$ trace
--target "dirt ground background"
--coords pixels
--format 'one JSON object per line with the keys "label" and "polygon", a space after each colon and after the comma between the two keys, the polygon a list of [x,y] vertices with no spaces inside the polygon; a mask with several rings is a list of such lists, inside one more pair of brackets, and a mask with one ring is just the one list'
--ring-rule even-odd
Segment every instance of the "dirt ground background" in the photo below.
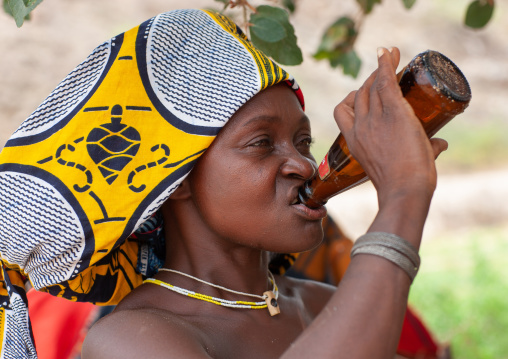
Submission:
{"label": "dirt ground background", "polygon": [[[357,81],[346,77],[338,70],[331,70],[326,63],[312,61],[311,55],[318,45],[323,29],[342,14],[353,14],[358,11],[355,1],[299,0],[297,12],[292,16],[299,42],[305,54],[304,65],[287,69],[298,79],[306,95],[307,111],[313,122],[315,136],[325,150],[338,133],[331,114],[336,103],[350,91],[356,89],[375,66],[377,46],[398,46],[402,53],[402,63],[406,63],[416,54],[427,49],[438,50],[452,58],[468,77],[473,91],[473,99],[468,110],[448,126],[467,126],[472,123],[494,121],[508,123],[508,40],[508,3],[499,0],[494,18],[485,30],[477,31],[467,29],[461,24],[469,0],[419,0],[411,11],[404,10],[401,0],[383,0],[383,5],[375,7],[373,14],[367,17],[358,40],[357,50],[364,63]],[[45,0],[35,11],[31,20],[20,29],[16,28],[14,21],[0,12],[0,131],[0,149],[16,128],[44,99],[69,72],[91,52],[94,47],[109,38],[132,27],[158,13],[176,8],[195,7],[219,7],[213,0],[189,0],[185,1],[165,0]],[[425,233],[425,239],[450,231],[465,231],[480,226],[508,226],[508,158],[504,164],[475,171],[448,173],[440,177]],[[369,183],[331,200],[328,207],[350,236],[355,237],[365,231],[376,211],[375,193]]]}

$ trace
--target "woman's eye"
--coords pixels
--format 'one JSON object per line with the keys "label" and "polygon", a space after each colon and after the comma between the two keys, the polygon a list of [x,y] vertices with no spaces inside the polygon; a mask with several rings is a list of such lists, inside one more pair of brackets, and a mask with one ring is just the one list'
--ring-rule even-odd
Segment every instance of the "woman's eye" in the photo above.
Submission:
{"label": "woman's eye", "polygon": [[271,141],[270,143],[269,139],[261,139],[251,144],[251,146],[256,147],[271,147]]}
{"label": "woman's eye", "polygon": [[303,139],[297,144],[299,145],[306,148],[310,148],[313,142],[313,139],[311,137],[307,137]]}

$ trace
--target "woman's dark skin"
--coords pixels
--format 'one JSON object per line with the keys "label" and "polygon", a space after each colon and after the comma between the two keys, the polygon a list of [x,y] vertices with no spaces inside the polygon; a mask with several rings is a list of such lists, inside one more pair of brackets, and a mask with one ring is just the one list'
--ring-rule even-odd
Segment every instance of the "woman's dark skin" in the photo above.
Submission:
{"label": "woman's dark skin", "polygon": [[[321,219],[326,213],[325,209],[311,210],[300,204],[294,204],[298,188],[315,173],[316,165],[310,153],[310,124],[292,90],[282,83],[261,92],[237,111],[186,179],[163,206],[166,231],[167,255],[165,266],[231,289],[260,295],[272,286],[267,278],[268,252],[297,252],[314,248],[322,239]],[[266,310],[230,309],[184,296],[152,284],[144,284],[126,297],[113,312],[92,328],[84,344],[83,358],[313,358],[393,358],[400,333],[410,282],[404,271],[385,259],[370,255],[354,256],[339,289],[322,284],[276,276],[281,314],[271,318]],[[411,108],[403,98],[395,77],[395,70],[399,60],[399,50],[380,49],[378,68],[358,91],[350,94],[335,110],[334,116],[353,154],[367,172],[378,192],[379,212],[369,230],[395,233],[418,247],[436,181],[434,158],[447,147],[444,140],[429,141]],[[219,290],[173,273],[159,272],[156,278],[193,291],[230,300],[253,300]]]}

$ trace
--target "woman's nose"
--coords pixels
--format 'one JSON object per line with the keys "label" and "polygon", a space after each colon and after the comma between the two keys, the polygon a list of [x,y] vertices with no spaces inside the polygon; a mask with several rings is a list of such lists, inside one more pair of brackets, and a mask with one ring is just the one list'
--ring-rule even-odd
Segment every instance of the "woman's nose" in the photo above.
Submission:
{"label": "woman's nose", "polygon": [[302,155],[302,154],[295,150],[287,156],[281,168],[281,173],[286,176],[293,177],[306,180],[311,179],[315,175],[317,168],[316,162],[312,159]]}

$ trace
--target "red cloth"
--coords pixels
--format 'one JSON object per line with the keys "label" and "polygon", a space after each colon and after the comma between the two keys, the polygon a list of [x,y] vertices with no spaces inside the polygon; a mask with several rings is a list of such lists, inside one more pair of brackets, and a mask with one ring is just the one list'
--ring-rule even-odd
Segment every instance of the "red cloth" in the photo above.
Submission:
{"label": "red cloth", "polygon": [[433,359],[438,358],[438,353],[439,349],[436,343],[422,322],[411,309],[408,305],[403,324],[401,336],[397,349],[397,353],[409,358],[428,359]]}
{"label": "red cloth", "polygon": [[73,302],[31,289],[27,294],[29,305],[29,310],[35,343],[39,359],[67,359],[76,357],[80,352],[82,343],[86,334],[87,329],[95,318],[98,312],[98,308],[89,303],[83,303]]}

